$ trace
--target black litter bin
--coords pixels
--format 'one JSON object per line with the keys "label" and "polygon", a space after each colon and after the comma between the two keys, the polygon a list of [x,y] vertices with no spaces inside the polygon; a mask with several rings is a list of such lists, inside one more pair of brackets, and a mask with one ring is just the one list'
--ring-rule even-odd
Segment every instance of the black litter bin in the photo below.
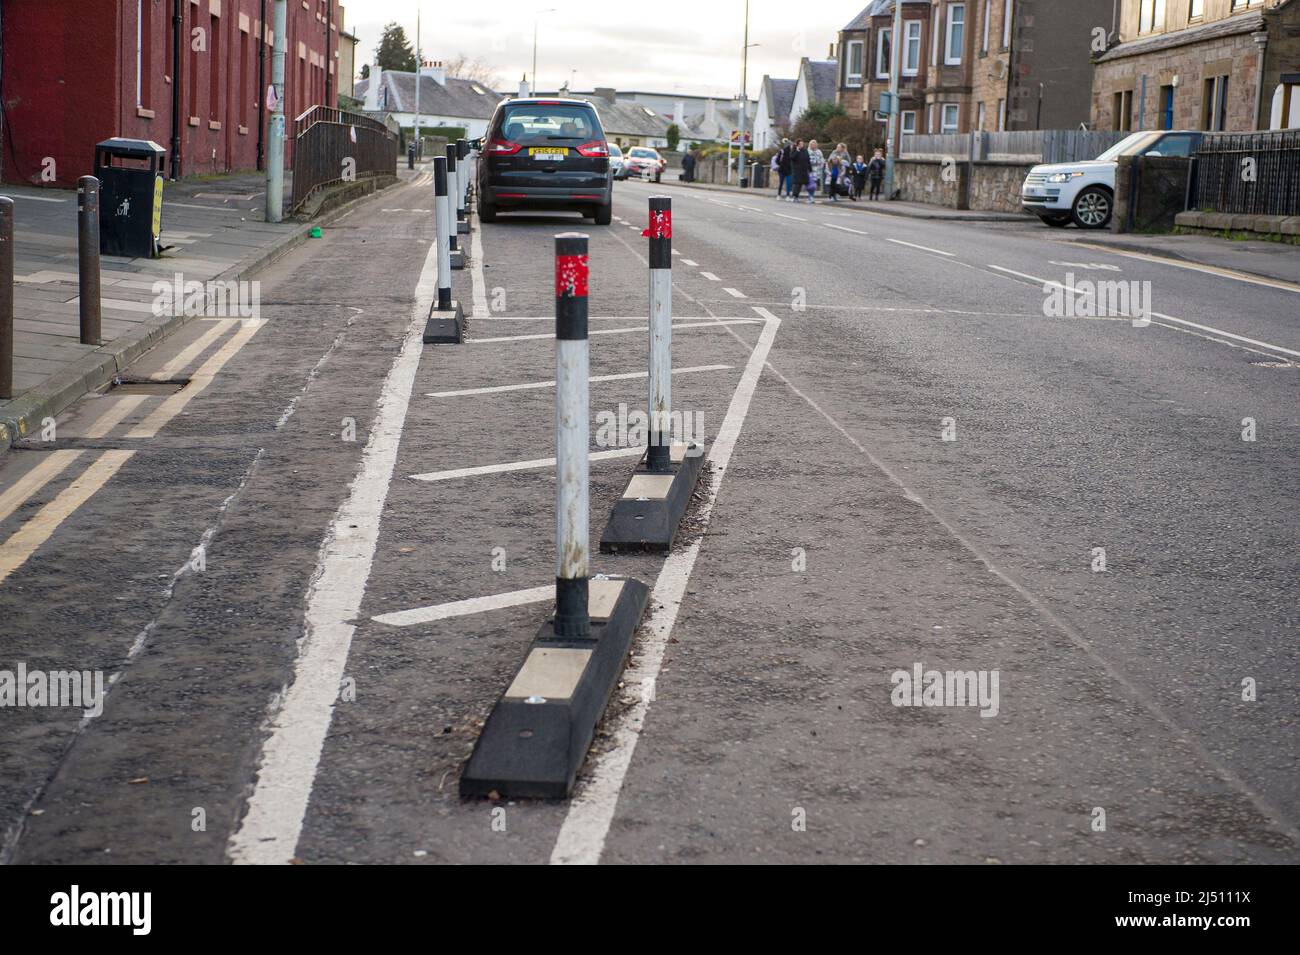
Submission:
{"label": "black litter bin", "polygon": [[95,176],[100,180],[100,250],[103,255],[155,258],[160,254],[164,148],[155,142],[115,137],[96,144]]}

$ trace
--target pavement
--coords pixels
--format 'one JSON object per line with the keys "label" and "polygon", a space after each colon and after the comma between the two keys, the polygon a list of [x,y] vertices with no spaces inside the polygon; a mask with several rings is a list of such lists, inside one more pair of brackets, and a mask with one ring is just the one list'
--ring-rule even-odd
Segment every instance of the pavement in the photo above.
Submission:
{"label": "pavement", "polygon": [[3,193],[15,200],[15,398],[0,402],[0,453],[83,395],[102,387],[166,336],[193,318],[155,308],[156,282],[241,282],[306,237],[314,224],[288,219],[281,223],[265,222],[265,179],[260,173],[191,178],[165,184],[162,235],[163,253],[158,259],[101,256],[101,345],[80,343],[76,193],[7,185]]}
{"label": "pavement", "polygon": [[[514,862],[1296,863],[1300,858],[1296,532],[1300,332],[1294,287],[1255,276],[1074,244],[1053,231],[745,201],[710,190],[674,190],[674,407],[700,418],[710,455],[696,503],[672,555],[597,556],[593,572],[634,576],[652,586],[651,606],[572,800],[460,800],[456,781],[484,718],[514,672],[547,607],[536,594],[553,580],[553,235],[576,228],[591,235],[591,413],[609,416],[645,400],[646,206],[654,185],[619,183],[612,226],[598,228],[569,215],[503,215],[470,236],[470,267],[452,279],[471,319],[465,345],[424,347],[419,339],[430,300],[428,186],[406,183],[359,205],[263,271],[261,319],[190,323],[131,366],[132,378],[192,382],[162,393],[114,389],[66,409],[54,443],[24,442],[0,461],[0,616],[6,623],[6,667],[101,671],[112,684],[98,716],[56,705],[0,709],[0,861],[21,863]],[[619,454],[592,460],[592,549],[632,464]],[[1071,315],[1060,308],[1095,280],[1123,282],[1131,297],[1123,314]],[[972,674],[981,698],[901,692],[915,670]]]}

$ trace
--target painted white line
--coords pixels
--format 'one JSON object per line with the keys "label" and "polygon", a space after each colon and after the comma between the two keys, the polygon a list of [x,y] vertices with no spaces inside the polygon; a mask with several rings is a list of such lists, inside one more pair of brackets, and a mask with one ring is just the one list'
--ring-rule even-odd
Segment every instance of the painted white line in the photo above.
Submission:
{"label": "painted white line", "polygon": [[683,259],[683,264],[690,267],[694,268],[698,268],[698,262],[688,259]]}
{"label": "painted white line", "polygon": [[956,254],[892,238],[886,240],[896,244],[947,257],[955,257]]}
{"label": "painted white line", "polygon": [[393,626],[412,626],[462,616],[471,615],[498,609],[543,602],[554,598],[556,589],[554,583],[545,586],[462,600],[385,614],[372,617],[372,621]]}
{"label": "painted white line", "polygon": [[[484,321],[513,322],[555,322],[555,316],[504,316],[491,315],[478,317]],[[589,316],[588,321],[647,321],[647,316],[641,315],[622,315],[618,316]],[[719,317],[710,316],[678,315],[673,317],[677,321],[714,323]],[[753,322],[753,318],[743,320]]]}
{"label": "painted white line", "polygon": [[724,287],[723,291],[738,299],[743,299],[748,297],[744,293],[737,289],[728,287]]}
{"label": "painted white line", "polygon": [[304,629],[292,684],[282,696],[282,706],[272,705],[269,720],[272,731],[262,750],[258,778],[242,823],[231,838],[228,851],[235,863],[285,864],[293,859],[345,666],[378,541],[379,528],[422,351],[422,335],[429,306],[437,292],[437,244],[431,243],[415,293],[415,301],[403,346],[385,378],[358,473],[323,540],[307,596]]}
{"label": "painted white line", "polygon": [[[425,397],[442,398],[494,394],[527,390],[553,388],[556,384],[555,380],[465,389],[431,393],[426,393]],[[589,383],[627,380],[644,379],[648,377],[648,372],[630,373],[590,376]],[[672,369],[672,375],[727,370],[733,366],[720,364],[677,368]]]}
{"label": "painted white line", "polygon": [[62,472],[83,453],[79,450],[57,450],[50,453],[6,490],[0,493],[0,523],[4,520],[37,491]]}
{"label": "painted white line", "polygon": [[[668,554],[649,600],[654,610],[640,631],[637,654],[625,672],[624,683],[636,696],[632,706],[615,719],[612,746],[595,760],[590,781],[571,802],[550,858],[552,864],[598,864],[626,775],[646,717],[667,644],[703,539],[701,535],[683,549]],[[711,512],[781,320],[764,308],[754,309],[766,322],[752,353],[720,428],[707,457],[712,464],[706,494],[699,512],[699,523],[706,528]]]}
{"label": "painted white line", "polygon": [[717,275],[710,272],[704,271],[700,271],[700,276],[705,278],[710,281],[720,281]]}
{"label": "painted white line", "polygon": [[681,256],[681,253],[677,250],[673,249],[672,251],[671,249],[671,254],[675,256]]}
{"label": "painted white line", "polygon": [[1069,242],[1065,244],[1087,248],[1112,254],[1177,268],[1195,271],[1280,290],[1300,293],[1300,285],[1232,270],[1127,250],[1114,249],[1103,245],[1084,242]]}
{"label": "painted white line", "polygon": [[[42,202],[61,203],[70,201],[70,199],[64,198],[59,198],[36,196],[28,195],[20,193],[10,193],[11,198]],[[174,203],[167,203],[170,205],[174,205]]]}
{"label": "painted white line", "polygon": [[[1174,317],[1160,312],[1151,311],[1149,316],[1173,322],[1180,326],[1197,329],[1203,332],[1295,357],[1300,357],[1300,352],[1277,345],[1239,335],[1209,326]],[[1035,282],[1044,287],[1057,287],[1074,294],[1085,294],[1071,286],[1059,281],[1040,278],[1032,275],[995,265],[989,265],[992,269]],[[1165,326],[1179,331],[1183,329]],[[1124,317],[1132,318],[1136,316],[1129,315]],[[1231,344],[1229,341],[1222,344]]]}
{"label": "painted white line", "polygon": [[[484,260],[482,246],[482,229],[476,212],[474,211],[471,232],[471,249],[472,311],[471,317],[479,318],[488,315],[488,307],[483,265]],[[436,299],[436,275],[435,277],[435,294]]]}
{"label": "painted white line", "polygon": [[[841,231],[864,236],[869,235],[870,234],[864,231],[829,223],[824,223],[825,227]],[[845,213],[841,215],[848,215]]]}
{"label": "painted white line", "polygon": [[169,380],[174,378],[210,346],[213,341],[229,329],[231,325],[238,323],[239,319],[213,319],[213,325],[164,365],[150,377],[156,380]]}
{"label": "painted white line", "polygon": [[802,222],[807,222],[807,219],[777,212],[774,212],[773,215],[781,218]]}
{"label": "painted white line", "polygon": [[192,204],[177,202],[167,202],[167,208],[183,208],[200,210],[221,212],[240,215],[251,214],[252,210],[211,205]]}
{"label": "painted white line", "polygon": [[[475,344],[495,343],[534,340],[554,339],[554,333],[540,333],[527,335],[505,336],[467,340],[468,343]],[[709,328],[726,325],[741,324],[758,324],[758,320],[742,319],[723,320],[680,324],[674,323],[672,327],[674,331],[701,328]],[[625,334],[648,331],[648,325],[627,328],[590,330],[588,336]]]}
{"label": "painted white line", "polygon": [[[411,475],[411,479],[426,482],[435,482],[502,473],[541,469],[555,466],[557,460],[553,457],[432,472]],[[624,457],[639,456],[645,453],[644,447],[637,446],[589,453],[589,460],[595,462]]]}

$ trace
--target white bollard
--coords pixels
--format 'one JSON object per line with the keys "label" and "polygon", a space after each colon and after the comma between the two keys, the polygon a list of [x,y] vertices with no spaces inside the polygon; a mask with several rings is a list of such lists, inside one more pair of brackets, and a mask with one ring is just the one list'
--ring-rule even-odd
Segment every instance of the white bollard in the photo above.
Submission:
{"label": "white bollard", "polygon": [[448,214],[449,206],[447,164],[446,157],[434,157],[435,206],[434,215],[436,230],[437,256],[437,310],[446,312],[452,308],[451,293],[450,237],[448,230],[449,219]]}
{"label": "white bollard", "polygon": [[651,196],[649,200],[649,226],[645,233],[649,239],[649,340],[648,360],[649,398],[648,404],[649,428],[646,462],[647,470],[657,473],[671,472],[671,366],[672,318],[671,198],[665,196]]}
{"label": "white bollard", "polygon": [[588,613],[589,539],[589,439],[588,235],[577,233],[563,233],[555,238],[556,270],[556,604],[555,637],[590,637],[590,619]]}
{"label": "white bollard", "polygon": [[458,250],[456,202],[453,194],[458,180],[457,146],[453,143],[448,143],[446,147],[446,156],[445,160],[447,172],[448,200],[446,215],[450,251],[455,254]]}

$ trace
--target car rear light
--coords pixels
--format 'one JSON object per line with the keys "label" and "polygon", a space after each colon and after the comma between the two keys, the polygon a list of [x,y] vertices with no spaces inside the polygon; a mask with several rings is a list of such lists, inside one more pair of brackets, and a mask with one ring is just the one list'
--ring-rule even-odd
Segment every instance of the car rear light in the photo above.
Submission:
{"label": "car rear light", "polygon": [[598,141],[592,141],[576,147],[579,154],[585,157],[598,158],[607,158],[609,154],[607,143]]}
{"label": "car rear light", "polygon": [[511,155],[519,152],[522,148],[522,145],[501,139],[492,139],[489,144],[487,151],[489,154],[502,155]]}

